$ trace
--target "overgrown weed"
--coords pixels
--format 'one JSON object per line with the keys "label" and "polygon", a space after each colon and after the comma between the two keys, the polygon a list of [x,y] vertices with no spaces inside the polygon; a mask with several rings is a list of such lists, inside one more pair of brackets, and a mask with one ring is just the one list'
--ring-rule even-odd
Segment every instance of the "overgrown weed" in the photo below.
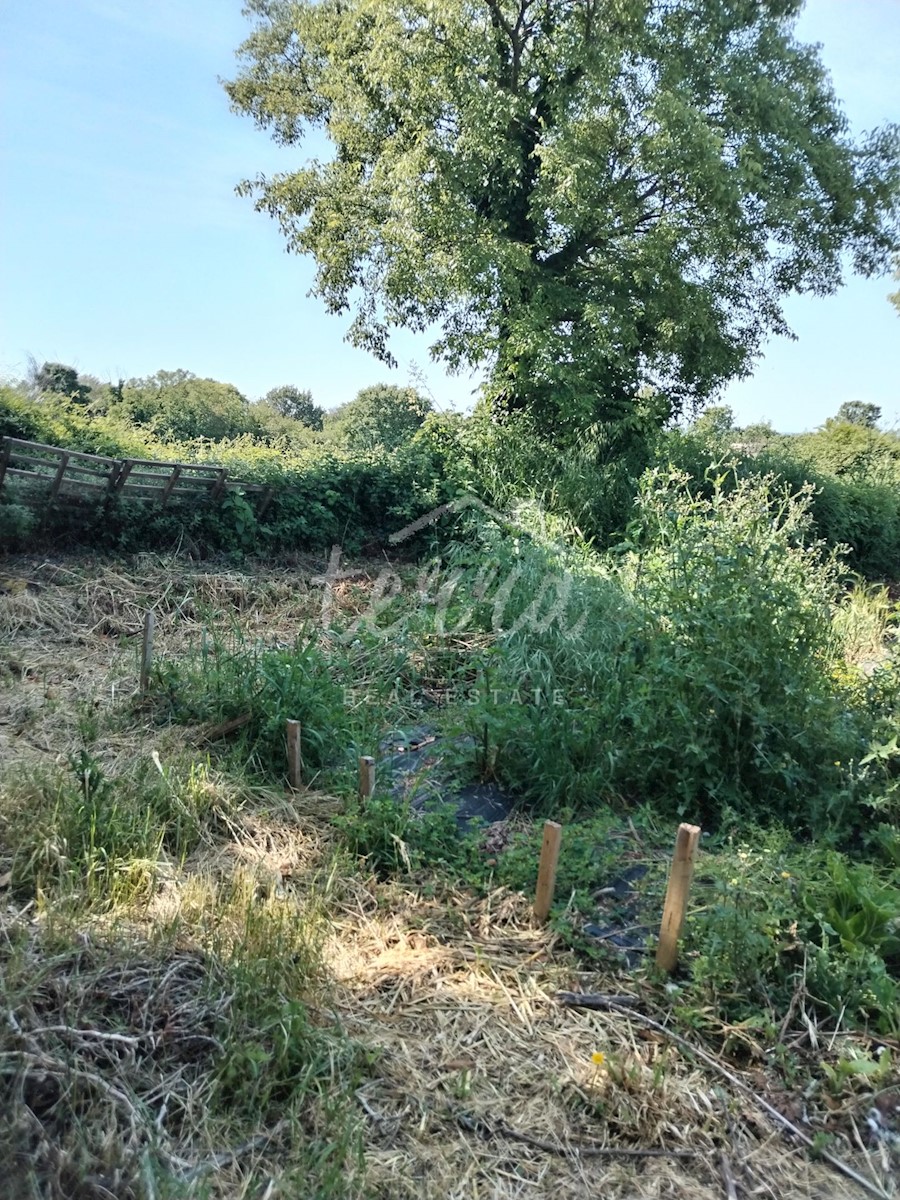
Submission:
{"label": "overgrown weed", "polygon": [[[326,628],[306,626],[297,639],[260,639],[244,592],[193,614],[213,627],[191,653],[160,657],[149,699],[122,706],[117,719],[188,723],[204,748],[116,763],[104,750],[105,725],[86,707],[76,720],[79,744],[66,764],[4,777],[0,823],[15,904],[35,910],[7,939],[6,1005],[35,1019],[7,1033],[3,1079],[15,1104],[40,1103],[40,1080],[29,1054],[49,1058],[45,1124],[18,1128],[10,1153],[66,1195],[60,1161],[112,1182],[113,1194],[138,1195],[150,1169],[160,1195],[256,1195],[273,1179],[309,1179],[323,1199],[353,1194],[359,1180],[358,1129],[349,1099],[373,1058],[348,1042],[329,1015],[329,984],[321,950],[332,898],[320,873],[297,888],[289,873],[237,866],[233,847],[247,831],[233,799],[284,781],[284,719],[302,721],[308,780],[328,781],[346,805],[317,815],[342,841],[348,889],[357,859],[383,880],[400,876],[412,906],[459,880],[476,896],[501,886],[531,893],[540,831],[528,819],[545,813],[565,822],[553,945],[590,953],[583,927],[625,862],[649,867],[627,916],[651,930],[657,919],[676,817],[697,817],[714,835],[704,843],[676,992],[664,992],[651,970],[636,968],[637,987],[687,1027],[733,1047],[774,1041],[799,1086],[858,1092],[890,1078],[893,1065],[851,1040],[810,1067],[795,1048],[811,1028],[897,1037],[898,792],[900,687],[891,653],[869,676],[847,661],[884,630],[881,599],[840,616],[842,569],[810,544],[807,506],[770,480],[692,483],[669,473],[648,480],[629,538],[612,557],[571,541],[560,551],[560,526],[523,510],[518,533],[483,522],[444,552],[430,593],[413,571],[387,605],[373,610],[364,586]],[[385,731],[416,716],[459,745],[458,773],[497,781],[522,801],[512,828],[463,839],[450,808],[419,815],[383,789],[365,803],[354,802],[356,755],[375,750]],[[49,1022],[44,969],[72,978],[83,969],[95,981],[72,1010],[58,981],[49,992],[65,1026],[146,1040],[162,1058],[101,1055],[90,1039],[30,1043]],[[100,933],[109,952],[105,967],[87,953]],[[88,1076],[122,1081],[123,1103]],[[284,797],[283,823],[301,827],[304,817]],[[62,1084],[65,1063],[83,1075],[81,1091]],[[252,1148],[222,1167],[217,1154],[250,1143]],[[186,619],[185,597],[172,597],[172,618]],[[264,830],[269,856],[278,866],[279,842]],[[117,984],[124,961],[141,984]],[[120,1131],[122,1151],[112,1151],[108,1129]],[[161,1087],[174,1097],[161,1118]]]}

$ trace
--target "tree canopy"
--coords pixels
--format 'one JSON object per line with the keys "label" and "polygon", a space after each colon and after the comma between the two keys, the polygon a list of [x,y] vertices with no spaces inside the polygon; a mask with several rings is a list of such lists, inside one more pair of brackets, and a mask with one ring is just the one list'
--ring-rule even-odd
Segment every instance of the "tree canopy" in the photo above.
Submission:
{"label": "tree canopy", "polygon": [[698,434],[718,438],[726,437],[736,432],[736,425],[733,409],[726,405],[709,406],[692,424],[692,431]]}
{"label": "tree canopy", "polygon": [[39,391],[62,395],[84,405],[90,400],[91,388],[90,384],[80,380],[77,370],[65,364],[44,362],[42,366],[33,372],[33,383]]}
{"label": "tree canopy", "polygon": [[324,131],[334,152],[289,172],[241,184],[280,224],[291,250],[315,257],[317,292],[331,312],[354,311],[349,340],[390,362],[390,328],[440,329],[432,351],[452,368],[488,367],[487,393],[496,405],[529,409],[552,431],[625,416],[642,388],[657,388],[674,411],[707,399],[728,379],[746,372],[766,335],[787,332],[780,301],[791,292],[831,293],[840,283],[844,260],[866,275],[885,269],[898,240],[899,129],[890,125],[854,141],[815,47],[803,45],[793,36],[800,0],[342,0],[248,0],[254,29],[239,51],[242,69],[226,87],[233,105],[286,145],[298,144],[311,131]]}
{"label": "tree canopy", "polygon": [[840,423],[848,423],[871,429],[876,429],[883,413],[879,405],[855,400],[843,402],[840,406],[834,420]]}
{"label": "tree canopy", "polygon": [[320,432],[323,428],[324,410],[314,404],[311,392],[307,390],[302,390],[292,385],[282,385],[270,390],[263,399],[262,403],[268,406],[281,416],[299,422],[310,429]]}
{"label": "tree canopy", "polygon": [[326,415],[325,430],[331,439],[353,450],[393,449],[412,438],[431,410],[431,403],[413,388],[382,384],[362,389],[354,398]]}
{"label": "tree canopy", "polygon": [[173,371],[161,370],[151,377],[131,379],[115,391],[109,410],[137,425],[146,426],[159,438],[172,441],[200,438],[219,440],[258,432],[258,424],[246,398],[232,385],[209,379],[199,378],[189,371],[180,369]]}

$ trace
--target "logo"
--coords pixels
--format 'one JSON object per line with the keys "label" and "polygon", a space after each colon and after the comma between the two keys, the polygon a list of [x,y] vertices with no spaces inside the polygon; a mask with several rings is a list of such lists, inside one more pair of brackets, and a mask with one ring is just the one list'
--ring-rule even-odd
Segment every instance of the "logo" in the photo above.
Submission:
{"label": "logo", "polygon": [[[547,559],[522,523],[492,508],[468,494],[436,508],[389,536],[389,545],[402,544],[443,517],[472,510],[512,533],[508,553],[486,542],[472,564],[462,567],[435,555],[417,568],[399,569],[387,562],[373,579],[370,570],[343,567],[343,548],[333,544],[325,574],[312,577],[311,583],[322,588],[321,625],[334,636],[348,644],[362,632],[387,640],[403,636],[414,618],[438,636],[450,637],[477,630],[509,635],[525,628],[538,633],[553,629],[567,636],[578,637],[587,617],[578,611],[574,577],[568,572],[547,567]],[[345,583],[366,583],[364,609],[347,621],[340,620],[339,588]]]}
{"label": "logo", "polygon": [[468,509],[478,510],[501,525],[515,525],[516,523],[498,511],[491,508],[476,497],[467,494],[432,510],[412,523],[388,537],[388,542],[393,545],[400,544],[449,513],[457,514]]}

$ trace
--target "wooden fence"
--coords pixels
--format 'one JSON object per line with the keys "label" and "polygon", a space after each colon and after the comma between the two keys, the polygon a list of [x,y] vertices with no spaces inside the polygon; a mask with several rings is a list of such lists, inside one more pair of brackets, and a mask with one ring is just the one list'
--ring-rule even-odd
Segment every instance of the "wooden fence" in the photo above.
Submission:
{"label": "wooden fence", "polygon": [[145,500],[164,507],[172,500],[189,503],[201,501],[219,503],[230,489],[258,495],[257,517],[262,519],[271,502],[275,490],[265,485],[248,483],[229,478],[227,469],[213,465],[163,462],[133,459],[120,460],[7,437],[0,438],[0,490],[14,491],[17,501],[44,506],[57,502],[76,502],[118,495]]}

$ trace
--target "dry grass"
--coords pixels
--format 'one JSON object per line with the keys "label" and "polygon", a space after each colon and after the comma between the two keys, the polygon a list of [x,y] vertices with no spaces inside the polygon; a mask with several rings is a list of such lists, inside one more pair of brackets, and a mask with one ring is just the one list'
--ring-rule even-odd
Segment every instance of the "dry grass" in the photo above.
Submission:
{"label": "dry grass", "polygon": [[[327,949],[343,1023],[351,1035],[380,1051],[377,1074],[358,1094],[367,1118],[366,1157],[369,1179],[377,1195],[401,1198],[559,1196],[719,1198],[729,1171],[740,1194],[824,1198],[844,1194],[829,1171],[790,1149],[750,1102],[733,1094],[661,1039],[618,1015],[565,1010],[555,1002],[555,992],[569,987],[621,991],[629,981],[577,974],[569,957],[556,951],[552,936],[535,928],[525,899],[500,893],[475,903],[467,896],[444,896],[430,904],[396,889],[388,906],[377,885],[360,883],[352,890]],[[641,1157],[646,1150],[674,1152],[672,1157]]]}
{"label": "dry grass", "polygon": [[896,642],[898,617],[900,617],[900,607],[892,597],[889,587],[860,583],[847,596],[835,615],[834,626],[848,661],[869,675],[890,657],[889,644]]}
{"label": "dry grass", "polygon": [[[365,1153],[365,1176],[344,1194],[399,1198],[561,1196],[720,1198],[729,1175],[739,1196],[852,1197],[854,1190],[778,1135],[757,1108],[665,1043],[618,1015],[564,1010],[553,999],[560,987],[624,987],[623,981],[580,976],[545,932],[534,928],[524,900],[499,893],[477,902],[462,895],[425,903],[415,892],[348,877],[337,882],[328,903],[332,926],[323,961],[331,980],[316,1002],[337,1014],[349,1037],[366,1049],[373,1062],[352,1094]],[[4,1155],[26,1196],[140,1196],[147,1165],[182,1184],[190,1195],[251,1196],[267,1177],[279,1195],[293,1160],[290,1132],[277,1119],[251,1132],[210,1114],[210,1095],[223,1053],[222,1030],[230,1022],[231,980],[216,956],[193,943],[210,938],[202,927],[217,893],[212,881],[187,871],[151,917],[180,928],[180,939],[140,951],[139,924],[80,934],[80,944],[56,951],[38,921],[27,946],[29,989],[16,1006],[0,1065],[13,1118]],[[277,885],[272,864],[261,861],[254,881],[267,903],[283,888],[281,904],[293,905],[301,849],[282,830]],[[663,1150],[689,1157],[629,1158],[623,1151]],[[246,856],[244,838],[221,851],[225,860]],[[321,881],[320,846],[313,854],[314,878]],[[284,849],[294,850],[288,873]]]}
{"label": "dry grass", "polygon": [[[6,1166],[4,1196],[94,1200],[109,1197],[383,1197],[392,1200],[505,1200],[533,1196],[622,1198],[831,1200],[865,1194],[779,1134],[756,1104],[661,1036],[618,1013],[576,1011],[557,1004],[558,990],[647,992],[645,980],[582,972],[549,930],[535,927],[526,898],[500,890],[484,896],[369,879],[342,856],[331,821],[341,802],[314,792],[292,796],[213,776],[210,786],[220,790],[216,822],[186,861],[157,863],[150,894],[111,909],[10,896],[3,875],[13,846],[0,848],[0,959],[5,960],[0,1017],[0,1153]],[[0,752],[6,767],[51,763],[78,746],[89,714],[110,712],[134,690],[140,618],[150,598],[158,605],[160,649],[174,654],[206,624],[238,623],[287,641],[320,602],[307,578],[324,564],[259,576],[209,570],[147,557],[131,567],[15,562],[3,571],[39,585],[0,596]],[[277,1027],[254,1033],[237,979],[285,1008],[300,1000],[311,1015],[308,1053],[319,1055],[314,1087],[248,1115],[237,1080],[234,1100],[222,1101],[223,1071],[250,1041],[278,1043]],[[98,752],[113,760],[145,755],[161,745],[185,756],[193,751],[184,731],[153,729],[138,710],[129,726],[104,725]],[[890,1162],[843,1138],[836,1148],[889,1197],[898,1193]],[[772,1103],[793,1110],[774,1073],[757,1061],[744,1077]],[[312,1158],[338,1130],[346,1140],[337,1174]],[[346,589],[347,607],[360,604],[358,583]],[[363,1146],[364,1169],[355,1169],[354,1138]]]}
{"label": "dry grass", "polygon": [[[203,630],[243,628],[271,643],[291,644],[300,628],[320,612],[321,592],[309,580],[326,566],[325,561],[305,560],[294,567],[266,571],[265,576],[187,565],[180,560],[142,554],[125,567],[87,559],[60,561],[8,558],[0,571],[3,582],[28,585],[7,587],[0,594],[0,756],[39,761],[66,755],[83,740],[80,730],[92,710],[99,717],[112,712],[137,690],[139,653],[144,614],[150,605],[157,611],[157,654],[175,656],[199,642]],[[103,731],[108,755],[125,754],[150,736],[149,723],[144,727]]]}
{"label": "dry grass", "polygon": [[31,972],[30,987],[21,980],[16,1009],[6,1015],[10,1026],[0,1058],[0,1074],[10,1119],[0,1142],[13,1196],[140,1196],[142,1178],[151,1178],[161,1164],[176,1178],[205,1173],[203,1142],[211,1126],[205,1112],[211,1070],[222,1046],[216,1034],[228,1017],[229,993],[215,975],[215,965],[199,954],[172,949],[163,955],[130,950],[126,938],[99,945],[83,934],[80,945],[53,950],[39,937],[19,948],[18,970]]}

